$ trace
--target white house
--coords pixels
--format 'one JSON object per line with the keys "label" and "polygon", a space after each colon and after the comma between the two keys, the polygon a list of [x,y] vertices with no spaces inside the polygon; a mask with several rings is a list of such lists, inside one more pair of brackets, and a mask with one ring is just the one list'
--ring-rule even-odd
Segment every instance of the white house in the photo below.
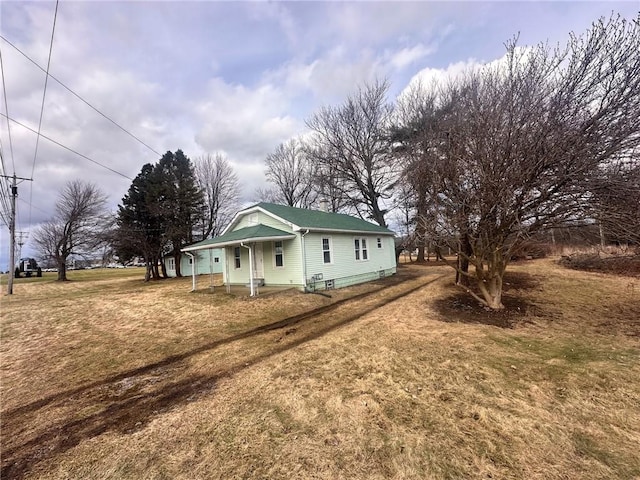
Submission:
{"label": "white house", "polygon": [[394,247],[394,233],[388,229],[352,216],[266,203],[260,203],[238,212],[221,236],[185,247],[181,251],[189,255],[204,254],[206,259],[209,251],[222,249],[223,278],[226,285],[248,285],[254,295],[254,285],[290,286],[302,289],[328,289],[344,287],[394,274],[397,270]]}

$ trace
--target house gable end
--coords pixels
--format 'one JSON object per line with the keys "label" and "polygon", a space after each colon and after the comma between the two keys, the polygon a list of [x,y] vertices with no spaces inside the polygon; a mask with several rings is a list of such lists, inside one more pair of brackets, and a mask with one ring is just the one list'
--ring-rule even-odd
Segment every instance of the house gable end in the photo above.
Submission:
{"label": "house gable end", "polygon": [[259,224],[269,226],[281,230],[294,232],[300,229],[295,225],[285,219],[278,216],[261,208],[254,206],[238,212],[227,228],[223,231],[223,235],[233,231]]}

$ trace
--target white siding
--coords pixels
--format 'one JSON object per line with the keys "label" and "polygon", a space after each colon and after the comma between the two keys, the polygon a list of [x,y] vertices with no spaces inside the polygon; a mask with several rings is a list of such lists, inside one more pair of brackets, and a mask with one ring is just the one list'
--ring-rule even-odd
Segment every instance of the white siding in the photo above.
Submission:
{"label": "white siding", "polygon": [[264,225],[282,230],[284,231],[291,232],[292,228],[287,224],[281,222],[266,214],[262,212],[253,212],[255,213],[246,214],[239,218],[237,224],[229,231],[234,231],[251,226],[250,223],[250,215],[257,215],[257,222]]}
{"label": "white siding", "polygon": [[284,257],[284,267],[276,267],[274,255],[273,242],[264,242],[263,247],[264,257],[265,285],[293,285],[302,286],[302,273],[301,250],[300,239],[298,235],[295,239],[283,241]]}
{"label": "white siding", "polygon": [[[388,235],[380,236],[383,243],[383,248],[377,249],[377,235],[362,235],[331,233],[333,234],[311,233],[305,237],[305,248],[307,268],[307,279],[310,280],[313,275],[322,274],[322,281],[344,279],[351,277],[374,278],[382,271],[388,272],[386,274],[394,273],[396,266],[393,245],[393,237]],[[367,242],[368,260],[355,260],[354,238],[365,238]],[[332,260],[331,264],[324,264],[322,245],[322,238],[331,238],[332,249],[331,247]]]}
{"label": "white siding", "polygon": [[[300,241],[298,237],[294,239],[283,241],[284,257],[284,267],[276,267],[274,257],[273,242],[262,242],[263,254],[264,276],[265,285],[287,285],[302,286],[302,270]],[[241,259],[241,269],[235,269],[235,259],[233,251],[234,247],[229,247],[228,252],[229,270],[230,284],[249,284],[249,260],[248,249],[244,247],[240,247]]]}
{"label": "white siding", "polygon": [[[213,273],[222,273],[224,268],[224,253],[222,249],[214,249],[210,250],[204,250],[192,252],[196,259],[196,275],[211,274],[211,267],[213,267]],[[189,255],[182,253],[180,266],[182,276],[190,276],[192,273],[192,269]],[[175,277],[176,273],[175,268],[170,268],[170,257],[165,257],[164,260],[168,275],[171,277]],[[219,257],[219,262],[215,264],[214,259]]]}

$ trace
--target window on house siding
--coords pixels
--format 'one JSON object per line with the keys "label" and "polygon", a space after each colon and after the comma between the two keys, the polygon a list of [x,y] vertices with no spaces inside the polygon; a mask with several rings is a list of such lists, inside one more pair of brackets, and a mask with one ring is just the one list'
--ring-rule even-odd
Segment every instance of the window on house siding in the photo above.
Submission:
{"label": "window on house siding", "polygon": [[248,220],[248,226],[253,226],[258,224],[258,222],[259,218],[258,213],[253,213],[249,215]]}
{"label": "window on house siding", "polygon": [[367,242],[366,238],[354,238],[355,260],[368,260],[368,251]]}
{"label": "window on house siding", "polygon": [[383,245],[381,237],[377,237],[377,247],[378,249],[382,249],[383,247]]}
{"label": "window on house siding", "polygon": [[168,260],[168,264],[167,268],[170,270],[175,270],[175,259],[173,258],[169,258]]}
{"label": "window on house siding", "polygon": [[214,257],[214,263],[219,263],[219,257]]}
{"label": "window on house siding", "polygon": [[283,242],[281,241],[274,241],[274,258],[275,266],[278,267],[283,267],[284,265],[283,261],[284,257],[283,252]]}
{"label": "window on house siding", "polygon": [[235,267],[236,269],[240,269],[241,268],[240,253],[240,247],[235,247],[234,249]]}
{"label": "window on house siding", "polygon": [[189,257],[189,264],[190,266],[193,262],[193,258],[191,257]]}
{"label": "window on house siding", "polygon": [[323,237],[322,240],[323,262],[326,264],[330,264],[332,255],[331,248],[331,239],[327,237]]}

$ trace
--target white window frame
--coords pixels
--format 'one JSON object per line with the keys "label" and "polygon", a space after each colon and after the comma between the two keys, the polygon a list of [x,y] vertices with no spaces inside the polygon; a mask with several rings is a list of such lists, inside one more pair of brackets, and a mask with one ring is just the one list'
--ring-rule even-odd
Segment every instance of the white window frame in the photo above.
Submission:
{"label": "white window frame", "polygon": [[241,247],[237,246],[239,247],[234,247],[234,269],[239,270],[237,269],[241,269]]}
{"label": "white window frame", "polygon": [[377,247],[379,249],[383,249],[384,244],[383,239],[382,237],[376,237]]}
{"label": "white window frame", "polygon": [[364,262],[369,261],[370,256],[369,253],[369,245],[366,237],[354,237],[354,253],[355,261],[360,262]]}
{"label": "white window frame", "polygon": [[248,215],[248,218],[247,222],[248,226],[253,226],[258,225],[259,221],[259,214],[257,213],[252,213]]}
{"label": "white window frame", "polygon": [[[274,241],[272,242],[273,254],[273,267],[279,269],[283,268],[285,267],[284,262],[284,243],[283,239],[278,241]],[[282,265],[277,265],[277,256],[279,255],[282,257],[281,260]],[[276,244],[280,242],[280,247],[281,251],[278,255],[277,251],[277,247]]]}
{"label": "white window frame", "polygon": [[175,258],[171,257],[172,258],[168,258],[168,262],[167,267],[168,270],[175,270]]}
{"label": "white window frame", "polygon": [[[321,239],[321,248],[323,260],[323,264],[328,265],[333,264],[333,258],[332,237],[330,236],[322,236]],[[324,242],[325,238],[328,242],[328,250],[324,250]],[[328,252],[329,254],[329,262],[326,262],[325,257],[325,253]]]}

